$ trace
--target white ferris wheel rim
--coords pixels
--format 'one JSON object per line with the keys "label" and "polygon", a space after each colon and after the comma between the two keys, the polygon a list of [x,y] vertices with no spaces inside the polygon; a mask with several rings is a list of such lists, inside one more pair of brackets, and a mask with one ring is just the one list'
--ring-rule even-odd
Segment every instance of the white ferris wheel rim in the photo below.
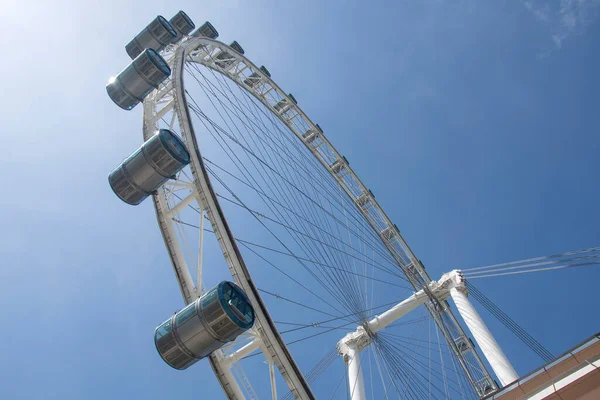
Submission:
{"label": "white ferris wheel rim", "polygon": [[[232,278],[248,295],[257,315],[257,324],[263,329],[256,329],[262,342],[277,342],[279,349],[275,349],[276,363],[290,390],[297,398],[308,399],[315,399],[309,386],[286,347],[261,298],[244,263],[233,237],[222,216],[216,218],[217,224],[209,213],[222,211],[215,196],[209,199],[206,195],[202,201],[208,204],[207,215],[214,227],[230,239],[226,241],[220,240],[221,244],[225,243],[228,252],[235,255],[235,262],[228,261]],[[203,196],[213,192],[207,187],[208,175],[204,169],[191,122],[183,87],[183,71],[189,51],[207,44],[229,50],[229,54],[252,65],[254,71],[259,71],[258,67],[223,43],[209,38],[194,38],[177,45],[168,61],[172,68],[172,79],[162,88],[163,94],[171,90],[175,93],[173,107],[182,128],[182,135],[188,146],[193,145],[190,150],[192,171],[197,192]],[[154,204],[158,222],[166,245],[186,304],[192,300],[194,295],[191,278],[186,276],[186,267],[172,230],[172,224],[166,217],[166,205],[159,194],[153,196]],[[230,399],[240,398],[240,393],[232,374],[228,373],[221,352],[217,351],[209,357],[212,368],[224,391]],[[156,108],[157,94],[161,94],[161,89],[158,89],[144,101],[144,140],[153,135],[156,129]],[[205,179],[199,179],[198,174],[203,170]],[[276,347],[271,344],[270,349]]]}
{"label": "white ferris wheel rim", "polygon": [[[319,137],[333,153],[334,157],[351,173],[358,185],[358,191],[370,194],[369,199],[384,217],[387,225],[395,227],[367,188],[353,171],[346,160],[327,139],[322,131],[286,93],[267,75],[251,61],[225,44],[216,40],[202,37],[188,39],[175,46],[168,47],[166,58],[173,72],[171,78],[144,100],[144,117],[143,132],[145,140],[152,136],[156,130],[158,122],[168,111],[173,111],[172,126],[176,118],[193,160],[190,164],[196,193],[195,197],[181,202],[184,206],[195,200],[206,213],[214,229],[228,264],[233,279],[247,294],[257,314],[254,332],[260,340],[257,346],[264,354],[271,366],[276,365],[291,391],[297,398],[306,399],[315,398],[307,382],[280,335],[244,263],[242,256],[222,214],[221,208],[211,186],[195,137],[183,84],[183,74],[186,62],[194,61],[229,78],[259,101],[288,128],[295,137],[308,147],[301,134],[291,127],[292,123],[274,110],[273,105],[266,100],[266,95],[260,96],[234,77],[248,68],[270,86],[269,91],[288,101],[310,128],[318,132]],[[189,303],[198,295],[175,234],[172,222],[168,216],[170,210],[163,196],[155,193],[153,200],[157,218],[185,303]],[[210,356],[211,366],[225,393],[231,399],[244,398],[235,378],[229,370],[229,364],[224,360],[223,351],[219,350]],[[243,63],[243,68],[234,68],[233,74],[215,66],[214,62],[202,62],[202,58],[196,57],[205,47],[226,51],[238,66]],[[331,169],[331,165],[326,163],[311,150],[323,166],[335,179],[353,201],[353,196]],[[401,243],[407,254],[406,265],[417,264],[416,258],[398,232]]]}

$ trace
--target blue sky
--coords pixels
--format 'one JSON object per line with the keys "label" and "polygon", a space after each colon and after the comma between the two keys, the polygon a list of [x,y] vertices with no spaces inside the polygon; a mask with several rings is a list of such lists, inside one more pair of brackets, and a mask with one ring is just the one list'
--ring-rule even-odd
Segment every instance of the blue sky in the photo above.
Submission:
{"label": "blue sky", "polygon": [[[141,143],[141,108],[128,113],[115,106],[105,94],[105,82],[128,63],[124,45],[158,13],[168,18],[182,8],[198,23],[210,19],[226,42],[238,39],[251,60],[267,66],[280,86],[291,91],[311,118],[323,127],[332,143],[348,158],[434,277],[453,268],[467,268],[596,246],[600,243],[599,122],[597,95],[600,91],[600,30],[598,1],[453,2],[444,1],[360,3],[356,2],[186,2],[134,1],[36,2],[8,0],[0,11],[0,28],[5,56],[0,68],[4,81],[1,171],[6,191],[1,198],[0,289],[5,330],[0,339],[0,381],[4,395],[11,399],[160,398],[208,393],[205,398],[221,398],[221,393],[206,361],[181,374],[166,367],[157,355],[151,338],[154,327],[182,305],[150,203],[131,208],[116,199],[105,180],[112,167]],[[596,268],[476,282],[477,286],[556,355],[600,330],[593,296],[600,273]],[[483,313],[520,375],[540,365],[505,329]]]}

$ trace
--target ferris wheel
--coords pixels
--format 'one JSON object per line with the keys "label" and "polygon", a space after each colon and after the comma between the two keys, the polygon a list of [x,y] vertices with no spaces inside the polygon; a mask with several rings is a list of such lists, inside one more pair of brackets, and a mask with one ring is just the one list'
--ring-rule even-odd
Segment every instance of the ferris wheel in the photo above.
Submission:
{"label": "ferris wheel", "polygon": [[[182,10],[169,21],[159,15],[125,47],[133,62],[106,86],[112,101],[127,111],[143,103],[143,144],[108,176],[113,191],[124,201],[135,206],[149,197],[186,307],[158,326],[155,333],[156,348],[165,362],[176,369],[185,369],[207,357],[227,399],[280,398],[349,398],[353,400],[393,398],[484,398],[519,378],[516,372],[469,299],[468,294],[493,308],[493,303],[468,282],[468,278],[538,271],[599,263],[600,249],[595,248],[553,256],[430,276],[366,185],[358,178],[347,159],[334,148],[319,125],[309,118],[293,95],[281,89],[266,67],[250,62],[238,41],[227,45],[217,40],[218,32],[208,21],[198,28]],[[545,362],[553,357],[546,349],[498,309],[498,313]],[[319,380],[337,361],[345,366],[339,380]],[[307,344],[317,339],[320,344],[296,351],[297,342]],[[234,236],[241,231],[250,236]]]}

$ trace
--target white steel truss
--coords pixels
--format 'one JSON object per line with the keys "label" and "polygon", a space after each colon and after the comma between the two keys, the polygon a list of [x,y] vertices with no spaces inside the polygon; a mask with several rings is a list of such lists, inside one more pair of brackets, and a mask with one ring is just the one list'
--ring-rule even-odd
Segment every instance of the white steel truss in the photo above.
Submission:
{"label": "white steel truss", "polygon": [[[234,81],[262,103],[289,128],[334,178],[377,234],[416,291],[422,291],[426,297],[424,302],[474,389],[481,396],[495,390],[497,386],[473,347],[459,348],[458,343],[471,343],[444,299],[440,301],[429,289],[430,279],[425,269],[376,200],[372,192],[368,190],[351,168],[347,160],[328,141],[319,125],[312,122],[298,106],[293,98],[288,95],[257,66],[225,44],[206,38],[185,38],[180,44],[168,46],[163,53],[172,70],[172,77],[144,100],[144,139],[151,137],[158,127],[159,120],[166,118],[171,129],[176,123],[191,155],[191,176],[188,182],[175,181],[166,185],[173,189],[190,188],[192,193],[176,204],[169,205],[163,193],[154,194],[153,199],[157,218],[185,304],[189,303],[202,294],[202,278],[201,243],[196,267],[198,276],[196,287],[178,241],[172,216],[192,202],[196,203],[201,213],[209,220],[234,280],[247,294],[256,312],[255,335],[262,345],[255,348],[264,352],[270,370],[272,395],[276,396],[273,366],[277,368],[294,396],[301,399],[313,399],[314,395],[279,334],[251,278],[214,192],[200,153],[191,121],[184,87],[183,74],[186,63],[197,63],[214,70]],[[210,356],[211,365],[226,395],[231,399],[243,399],[244,395],[230,368],[234,364],[227,361],[230,356],[219,350]],[[247,387],[246,379],[242,377],[242,386]],[[250,397],[252,390],[245,390]]]}
{"label": "white steel truss", "polygon": [[[415,293],[403,301],[359,327],[353,332],[347,334],[338,343],[338,351],[348,366],[349,389],[351,400],[366,400],[364,387],[363,374],[360,361],[360,352],[370,344],[373,338],[377,333],[415,309],[423,305],[429,300],[428,293],[434,295],[438,301],[445,301],[448,297],[452,297],[462,317],[495,373],[501,381],[503,385],[507,385],[518,379],[518,375],[483,321],[468,299],[468,293],[463,276],[460,271],[456,270],[443,275],[439,281],[433,281],[428,284],[427,290],[423,289]],[[468,351],[474,347],[470,342],[457,342],[458,347],[463,351]]]}

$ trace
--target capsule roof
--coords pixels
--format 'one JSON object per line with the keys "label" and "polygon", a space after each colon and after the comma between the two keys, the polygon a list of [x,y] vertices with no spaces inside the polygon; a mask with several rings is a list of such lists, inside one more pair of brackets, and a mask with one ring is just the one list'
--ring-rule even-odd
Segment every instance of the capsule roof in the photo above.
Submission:
{"label": "capsule roof", "polygon": [[184,18],[187,23],[191,26],[191,29],[195,28],[195,24],[194,23],[191,19],[184,11],[180,10],[178,14],[180,14],[182,18]]}
{"label": "capsule roof", "polygon": [[184,143],[177,135],[173,134],[170,130],[164,129],[160,129],[158,133],[161,141],[164,147],[175,159],[181,163],[186,164],[190,162],[190,155],[186,148]]}
{"label": "capsule roof", "polygon": [[162,56],[161,56],[154,50],[150,48],[144,50],[144,52],[140,54],[140,56],[144,55],[160,70],[166,75],[168,76],[171,74],[171,70],[169,66]]}
{"label": "capsule roof", "polygon": [[234,40],[229,46],[235,51],[242,55],[245,53],[244,50],[238,42]]}
{"label": "capsule roof", "polygon": [[222,306],[231,320],[239,326],[245,329],[249,329],[254,324],[255,316],[254,311],[246,294],[236,285],[230,282],[224,281],[218,285],[218,296]]}
{"label": "capsule roof", "polygon": [[169,22],[178,33],[178,38],[180,38],[179,34],[180,35],[187,35],[195,28],[195,24],[191,19],[184,11],[180,10],[178,13],[173,16]]}
{"label": "capsule roof", "polygon": [[197,37],[202,37],[202,36],[214,39],[218,38],[219,34],[215,27],[208,21],[207,21],[202,25],[195,31],[190,35]]}
{"label": "capsule roof", "polygon": [[267,68],[264,65],[259,68],[265,75],[267,75],[270,79],[271,75]]}
{"label": "capsule roof", "polygon": [[177,36],[177,33],[173,27],[163,16],[160,15],[158,16],[157,17],[158,20],[174,37]]}

